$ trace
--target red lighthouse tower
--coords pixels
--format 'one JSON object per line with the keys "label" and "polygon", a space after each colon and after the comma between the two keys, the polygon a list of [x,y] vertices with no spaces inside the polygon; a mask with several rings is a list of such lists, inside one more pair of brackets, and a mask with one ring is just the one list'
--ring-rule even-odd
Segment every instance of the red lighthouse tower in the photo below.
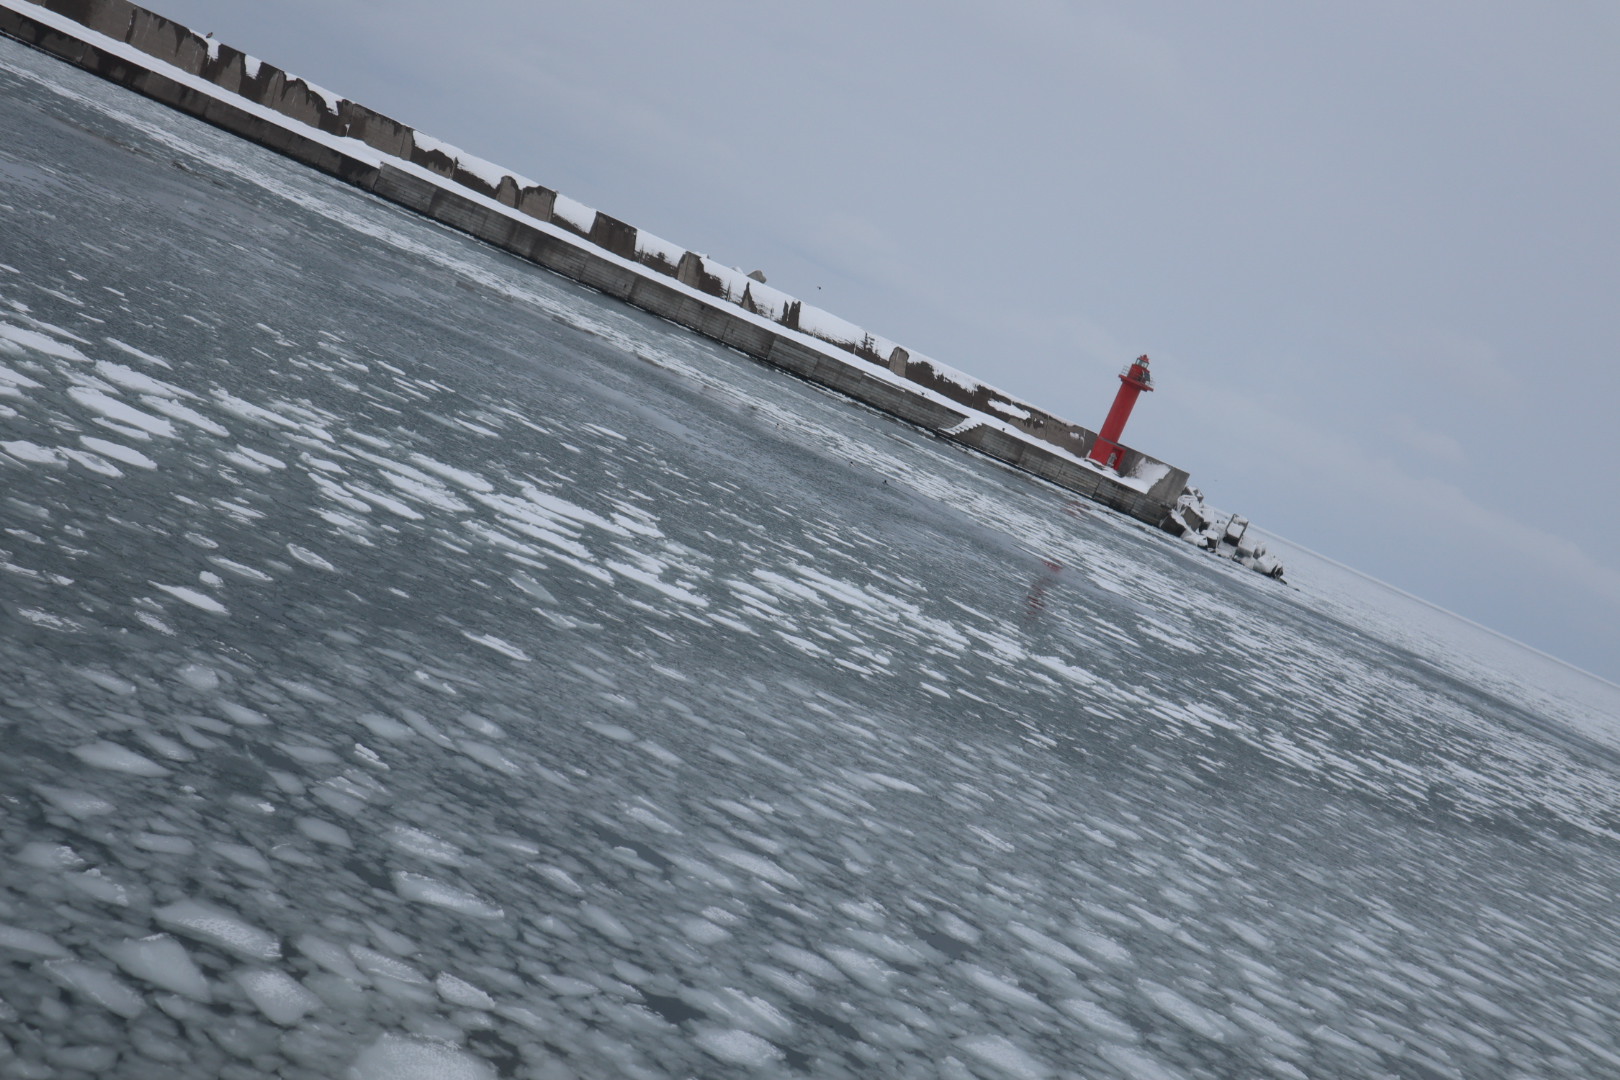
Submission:
{"label": "red lighthouse tower", "polygon": [[1148,356],[1142,355],[1119,376],[1121,386],[1099,434],[1088,456],[1092,460],[1111,468],[1116,468],[1124,450],[1118,443],[1139,394],[1153,389]]}

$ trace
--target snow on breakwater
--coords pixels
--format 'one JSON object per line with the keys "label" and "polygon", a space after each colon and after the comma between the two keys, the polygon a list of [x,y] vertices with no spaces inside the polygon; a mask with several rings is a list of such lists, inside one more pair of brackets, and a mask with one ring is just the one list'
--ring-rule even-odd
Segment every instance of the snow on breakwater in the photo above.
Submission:
{"label": "snow on breakwater", "polygon": [[1152,524],[1160,522],[1189,479],[1186,473],[1128,447],[1116,473],[1085,460],[1096,434],[1019,400],[940,362],[856,326],[696,252],[681,248],[543,186],[123,0],[0,0],[0,31],[168,104],[716,340]]}

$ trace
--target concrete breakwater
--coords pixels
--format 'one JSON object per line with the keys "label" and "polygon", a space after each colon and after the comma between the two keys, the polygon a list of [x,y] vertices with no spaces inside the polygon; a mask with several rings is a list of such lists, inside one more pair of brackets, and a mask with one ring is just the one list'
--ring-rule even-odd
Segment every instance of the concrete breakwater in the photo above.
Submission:
{"label": "concrete breakwater", "polygon": [[0,32],[117,83],[749,355],[1147,522],[1160,525],[1188,484],[1188,473],[1127,447],[1115,473],[1085,460],[1097,435],[889,340],[881,338],[705,256],[680,247],[456,148],[125,0],[0,0]]}

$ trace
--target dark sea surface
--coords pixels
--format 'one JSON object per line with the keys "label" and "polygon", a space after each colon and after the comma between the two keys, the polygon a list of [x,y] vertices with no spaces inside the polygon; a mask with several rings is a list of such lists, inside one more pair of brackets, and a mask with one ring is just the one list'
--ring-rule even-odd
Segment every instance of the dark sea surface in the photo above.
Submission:
{"label": "dark sea surface", "polygon": [[1441,1078],[1619,1076],[1620,692],[1302,552],[1288,557],[1294,587],[1266,580],[392,208],[9,42],[0,41],[0,1077],[322,1078],[814,1077]]}

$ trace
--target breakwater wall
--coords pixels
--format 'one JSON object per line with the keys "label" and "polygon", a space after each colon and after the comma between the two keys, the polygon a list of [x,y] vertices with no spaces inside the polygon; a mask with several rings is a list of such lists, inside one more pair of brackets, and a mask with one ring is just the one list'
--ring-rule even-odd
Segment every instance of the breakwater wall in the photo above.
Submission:
{"label": "breakwater wall", "polygon": [[1116,473],[1084,460],[1097,435],[930,358],[877,336],[703,255],[680,247],[367,108],[124,0],[0,0],[0,32],[121,85],[744,353],[1147,522],[1159,525],[1188,483],[1188,473],[1128,447]]}

